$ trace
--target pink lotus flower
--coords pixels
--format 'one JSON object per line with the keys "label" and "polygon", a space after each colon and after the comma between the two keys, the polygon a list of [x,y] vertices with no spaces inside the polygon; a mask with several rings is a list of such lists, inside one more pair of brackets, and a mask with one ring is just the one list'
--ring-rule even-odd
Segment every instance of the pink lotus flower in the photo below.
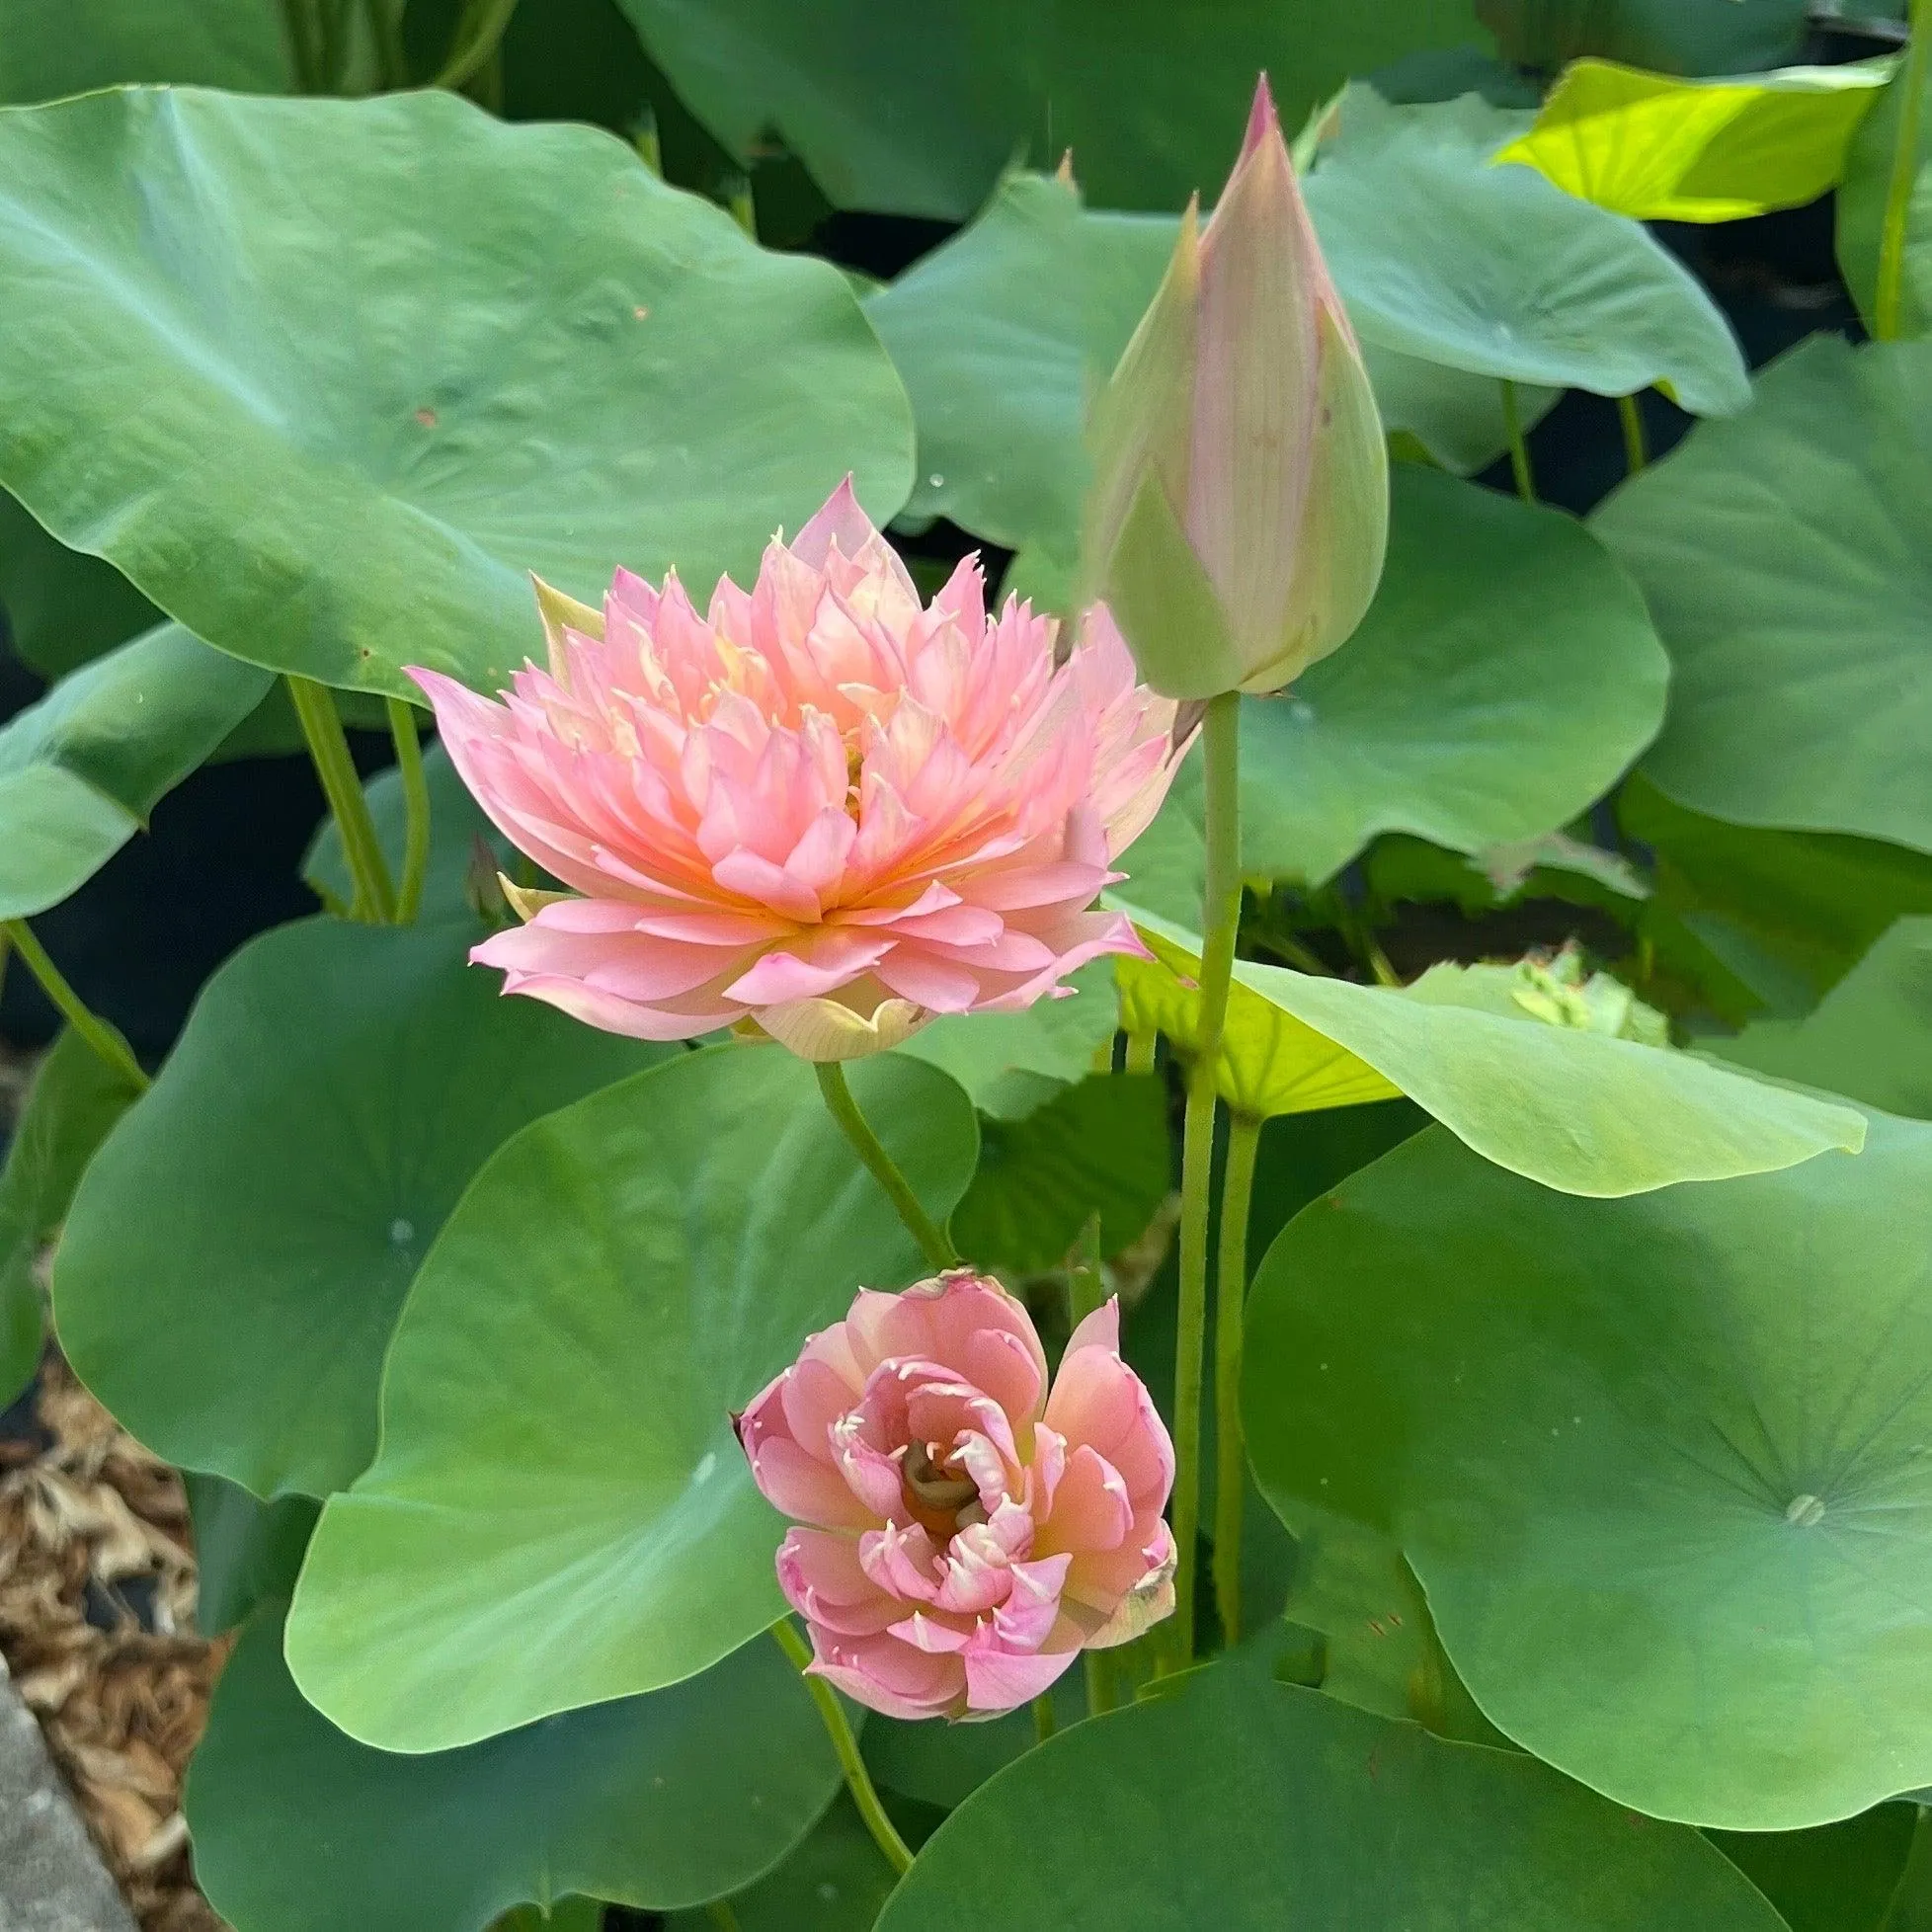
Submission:
{"label": "pink lotus flower", "polygon": [[1174,1543],[1162,1514],[1174,1475],[1172,1444],[1145,1387],[1119,1357],[1117,1305],[1110,1302],[1075,1329],[1049,1396],[1045,1357],[1025,1307],[989,1278],[961,1269],[894,1295],[861,1290],[846,1321],[817,1335],[738,1419],[741,1438],[764,1495],[804,1526],[790,1529],[776,1557],[780,1587],[811,1628],[818,1673],[866,1706],[896,1718],[988,1718],[1012,1710],[1048,1689],[1083,1649],[1123,1644],[1173,1609]]}
{"label": "pink lotus flower", "polygon": [[701,616],[673,574],[659,592],[620,570],[600,613],[538,586],[550,646],[549,672],[526,666],[499,706],[436,672],[414,670],[458,771],[496,825],[519,847],[582,896],[512,894],[527,923],[477,945],[470,958],[506,970],[505,991],[542,999],[599,1027],[648,1039],[676,1039],[750,1020],[809,1060],[841,1060],[894,1045],[934,1014],[1025,1008],[1094,955],[1142,950],[1124,916],[1087,910],[1164,797],[1176,760],[1175,705],[1137,686],[1131,658],[1104,609],[1089,610],[1079,643],[1060,653],[1056,622],[1013,601],[989,621],[977,560],[963,561],[928,608],[846,481],[790,544],[773,539],[750,594],[724,578]]}

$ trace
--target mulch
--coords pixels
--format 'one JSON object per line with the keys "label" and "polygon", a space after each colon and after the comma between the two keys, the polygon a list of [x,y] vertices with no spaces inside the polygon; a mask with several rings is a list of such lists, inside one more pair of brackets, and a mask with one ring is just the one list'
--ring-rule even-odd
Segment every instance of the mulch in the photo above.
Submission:
{"label": "mulch", "polygon": [[[188,1505],[179,1476],[121,1429],[50,1348],[35,1389],[0,1419],[0,1650],[19,1695],[40,1724],[50,1751],[143,1932],[223,1932],[223,1923],[195,1887],[180,1794],[187,1763],[203,1728],[209,1695],[228,1647],[195,1632],[196,1570]],[[0,1077],[0,1108],[17,1082]]]}

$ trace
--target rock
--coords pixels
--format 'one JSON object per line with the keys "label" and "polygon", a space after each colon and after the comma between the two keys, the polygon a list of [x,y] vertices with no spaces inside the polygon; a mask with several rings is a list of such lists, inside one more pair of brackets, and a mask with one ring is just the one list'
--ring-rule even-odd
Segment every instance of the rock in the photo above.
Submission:
{"label": "rock", "polygon": [[134,1921],[94,1846],[48,1755],[36,1720],[20,1701],[0,1661],[0,1932],[136,1932]]}

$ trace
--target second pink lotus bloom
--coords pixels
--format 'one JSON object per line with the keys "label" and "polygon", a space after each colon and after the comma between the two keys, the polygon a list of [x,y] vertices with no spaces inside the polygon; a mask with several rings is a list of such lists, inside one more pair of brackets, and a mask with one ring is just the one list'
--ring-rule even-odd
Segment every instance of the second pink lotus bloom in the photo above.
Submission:
{"label": "second pink lotus bloom", "polygon": [[1083,1650],[1124,1644],[1172,1610],[1174,1546],[1163,1513],[1174,1475],[1172,1444],[1146,1389],[1118,1353],[1118,1308],[1111,1301],[1075,1329],[1049,1394],[1045,1355],[1025,1307],[990,1278],[960,1269],[896,1295],[861,1290],[845,1321],[810,1338],[799,1358],[753,1401],[738,1424],[760,1489],[796,1522],[776,1558],[780,1587],[811,1628],[816,1671],[867,1707],[897,1718],[992,1718],[1045,1692]]}
{"label": "second pink lotus bloom", "polygon": [[504,835],[574,893],[512,895],[526,923],[479,944],[470,957],[506,971],[505,991],[537,997],[608,1031],[668,1041],[752,1022],[809,1060],[842,1060],[893,1046],[935,1014],[1025,1008],[1097,954],[1142,951],[1124,916],[1091,910],[1118,857],[1159,809],[1177,758],[1174,705],[1138,685],[1131,658],[1103,608],[1090,611],[1070,651],[1054,621],[1015,602],[989,618],[977,560],[963,561],[928,607],[845,483],[788,545],[774,539],[750,593],[723,579],[701,615],[673,575],[659,591],[619,571],[600,612],[542,590],[551,663],[520,672],[499,705],[431,670],[411,672],[434,705],[443,742],[468,787]]}

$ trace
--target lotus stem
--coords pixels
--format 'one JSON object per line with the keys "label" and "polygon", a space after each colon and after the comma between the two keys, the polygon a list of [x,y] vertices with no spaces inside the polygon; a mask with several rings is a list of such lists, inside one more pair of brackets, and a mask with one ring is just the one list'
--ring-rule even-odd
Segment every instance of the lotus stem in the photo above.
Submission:
{"label": "lotus stem", "polygon": [[934,1269],[941,1271],[959,1265],[959,1257],[946,1235],[930,1218],[896,1164],[863,1117],[847,1084],[841,1062],[818,1062],[814,1066],[829,1111],[869,1172],[879,1184]]}
{"label": "lotus stem", "polygon": [[23,919],[0,925],[0,933],[24,962],[65,1021],[111,1069],[121,1076],[137,1093],[146,1091],[152,1082],[119,1034],[85,1006]]}
{"label": "lotus stem", "polygon": [[1638,398],[1632,394],[1618,398],[1618,405],[1624,436],[1628,475],[1634,476],[1644,470],[1648,462],[1648,453],[1644,424]]}
{"label": "lotus stem", "polygon": [[1248,1227],[1261,1127],[1260,1120],[1240,1113],[1232,1115],[1223,1181],[1216,1280],[1216,1366],[1217,1492],[1212,1571],[1216,1604],[1225,1648],[1232,1649],[1241,1639],[1241,1562],[1247,1471],[1240,1405],[1245,1331],[1245,1300],[1248,1275]]}
{"label": "lotus stem", "polygon": [[285,679],[323,792],[336,821],[355,889],[350,917],[367,923],[392,923],[395,917],[395,896],[332,691],[314,681],[289,673]]}
{"label": "lotus stem", "polygon": [[1241,906],[1239,800],[1240,693],[1227,692],[1209,701],[1205,719],[1206,863],[1203,902],[1203,951],[1199,979],[1200,1010],[1189,1073],[1184,1124],[1174,1412],[1175,1473],[1170,1521],[1177,1551],[1175,1642],[1183,1668],[1194,1655],[1194,1597],[1199,1519],[1201,1405],[1205,1347],[1208,1234],[1217,1097],[1215,1080],[1229,997]]}
{"label": "lotus stem", "polygon": [[447,58],[431,85],[456,91],[481,73],[498,48],[516,11],[518,0],[467,0]]}
{"label": "lotus stem", "polygon": [[364,11],[377,61],[378,86],[385,91],[406,88],[409,83],[409,64],[401,29],[401,19],[405,0],[364,0]]}
{"label": "lotus stem", "polygon": [[1872,335],[1881,342],[1898,339],[1901,327],[1904,257],[1914,181],[1917,173],[1919,127],[1928,57],[1932,57],[1932,21],[1927,20],[1924,0],[1912,0],[1908,10],[1910,37],[1905,64],[1892,85],[1903,89],[1895,145],[1883,221],[1872,322]]}
{"label": "lotus stem", "polygon": [[387,715],[396,752],[407,814],[404,861],[396,911],[397,924],[412,925],[418,916],[426,881],[431,843],[431,807],[413,705],[393,697],[386,699]]}
{"label": "lotus stem", "polygon": [[1036,1744],[1047,1742],[1056,1733],[1057,1722],[1050,1691],[1032,1700],[1030,1706]]}
{"label": "lotus stem", "polygon": [[1522,428],[1516,383],[1508,378],[1500,378],[1500,387],[1504,425],[1516,489],[1523,502],[1533,505],[1537,502],[1533,472],[1528,448]]}
{"label": "lotus stem", "polygon": [[1125,1058],[1125,1070],[1128,1074],[1141,1075],[1153,1074],[1157,1068],[1158,1033],[1149,1031],[1130,1034],[1127,1040]]}
{"label": "lotus stem", "polygon": [[870,1833],[897,1874],[904,1874],[913,1865],[913,1855],[884,1810],[848,1721],[835,1691],[822,1676],[808,1674],[813,1658],[810,1648],[787,1617],[772,1626],[772,1637],[803,1677],[805,1685],[817,1705],[839,1760],[847,1788]]}

